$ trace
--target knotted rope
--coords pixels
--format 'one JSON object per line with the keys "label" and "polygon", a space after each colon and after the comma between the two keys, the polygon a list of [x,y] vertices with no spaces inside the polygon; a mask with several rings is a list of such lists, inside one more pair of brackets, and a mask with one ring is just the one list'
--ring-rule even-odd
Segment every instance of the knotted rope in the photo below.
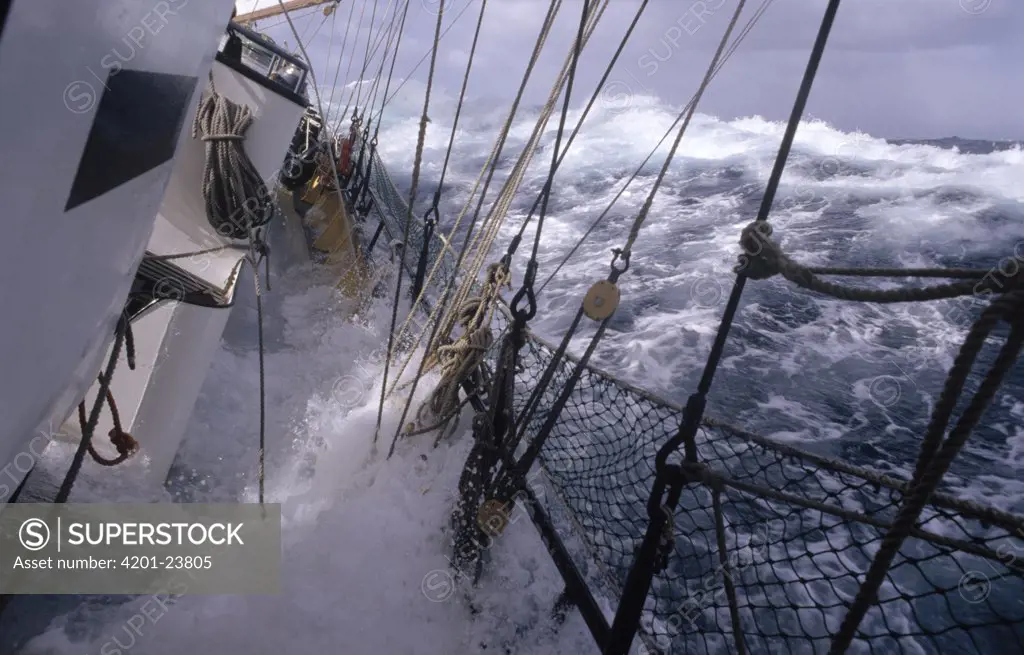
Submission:
{"label": "knotted rope", "polygon": [[[745,254],[740,255],[735,271],[751,279],[764,280],[779,274],[802,288],[825,294],[842,300],[885,303],[929,301],[947,299],[990,291],[1005,292],[1019,285],[1016,274],[1004,276],[1009,286],[993,279],[986,281],[989,276],[983,271],[964,271],[960,269],[922,269],[918,270],[882,269],[873,270],[869,269],[816,269],[803,266],[785,254],[777,243],[771,239],[773,228],[765,221],[755,221],[743,229],[739,240]],[[983,278],[979,281],[972,279],[940,285],[883,290],[856,288],[823,281],[814,273],[848,275],[854,274],[895,277],[968,277]]]}
{"label": "knotted rope", "polygon": [[440,369],[441,379],[424,404],[418,409],[415,422],[407,425],[405,432],[407,436],[424,433],[443,427],[455,416],[470,399],[458,400],[461,385],[476,372],[494,341],[494,337],[491,326],[495,309],[502,289],[511,289],[511,273],[502,261],[489,266],[485,283],[480,295],[467,298],[457,307],[456,318],[464,332],[452,343],[439,346],[434,354],[429,357],[424,368],[424,373],[436,367]]}
{"label": "knotted rope", "polygon": [[[107,385],[102,385],[103,379],[100,375],[101,388],[105,387],[105,398],[110,411],[114,427],[109,431],[108,436],[118,452],[118,457],[112,459],[102,456],[95,448],[91,441],[87,444],[88,451],[91,457],[100,465],[110,467],[118,465],[136,453],[139,448],[138,442],[128,433],[123,430],[118,410],[112,393]],[[78,418],[84,436],[88,424],[84,399],[78,406]]]}

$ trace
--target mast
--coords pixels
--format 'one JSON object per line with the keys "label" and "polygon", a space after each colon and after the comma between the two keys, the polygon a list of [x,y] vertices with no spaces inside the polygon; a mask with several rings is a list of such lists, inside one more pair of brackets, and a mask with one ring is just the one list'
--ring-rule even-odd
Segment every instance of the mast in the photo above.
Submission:
{"label": "mast", "polygon": [[330,6],[324,8],[325,15],[329,15],[333,11],[340,0],[292,0],[290,1],[275,5],[236,16],[234,22],[246,26],[250,25],[255,21],[279,15],[288,12],[330,3]]}

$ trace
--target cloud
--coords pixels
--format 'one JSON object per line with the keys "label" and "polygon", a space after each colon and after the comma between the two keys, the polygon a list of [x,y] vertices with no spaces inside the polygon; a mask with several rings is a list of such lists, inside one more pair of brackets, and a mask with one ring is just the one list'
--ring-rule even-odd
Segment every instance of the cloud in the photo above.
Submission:
{"label": "cloud", "polygon": [[[1024,126],[1018,114],[1024,95],[1018,68],[1024,57],[1024,3],[992,0],[848,0],[840,8],[807,110],[844,130],[860,129],[881,136],[933,137],[953,135],[981,138],[1024,138]],[[787,118],[824,9],[821,0],[775,0],[713,84],[700,110],[726,119],[755,114],[774,120]],[[696,89],[738,0],[651,0],[610,79],[636,93],[652,94],[673,105],[684,104]],[[489,0],[468,93],[471,98],[505,101],[512,99],[526,66],[550,0]],[[352,76],[360,71],[367,38],[377,39],[405,0],[344,0],[327,21],[318,9],[297,13],[296,26],[305,37],[319,77],[333,79],[340,58],[344,67],[353,58]],[[574,95],[580,105],[588,98],[639,5],[639,0],[613,0],[584,55]],[[458,94],[481,0],[445,0],[445,25],[466,8],[442,43],[435,83],[453,95]],[[541,103],[570,47],[579,23],[582,0],[565,0],[526,93],[527,103]],[[395,75],[404,78],[430,50],[438,0],[411,0]],[[286,24],[267,29],[274,39],[294,46],[295,39]],[[346,23],[363,15],[362,30],[351,26],[345,54],[340,54]],[[743,25],[763,0],[749,0],[739,24]],[[425,61],[412,77],[425,81],[428,66]],[[251,11],[254,0],[238,0],[239,11]],[[258,0],[258,6],[275,5],[275,0]],[[369,68],[376,71],[382,47]]]}

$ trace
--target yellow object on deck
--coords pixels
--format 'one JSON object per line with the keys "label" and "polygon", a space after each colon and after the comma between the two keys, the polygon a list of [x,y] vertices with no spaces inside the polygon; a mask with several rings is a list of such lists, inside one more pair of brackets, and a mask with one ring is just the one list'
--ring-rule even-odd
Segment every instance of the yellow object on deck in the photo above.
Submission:
{"label": "yellow object on deck", "polygon": [[312,181],[304,198],[314,199],[313,205],[308,214],[319,235],[312,244],[313,248],[327,254],[326,266],[339,268],[340,276],[338,286],[347,297],[356,298],[365,294],[369,277],[367,265],[355,239],[354,229],[346,204],[337,192],[318,177]]}
{"label": "yellow object on deck", "polygon": [[321,176],[317,176],[301,191],[297,190],[295,194],[302,193],[301,200],[312,205],[303,218],[293,208],[292,194],[282,192],[278,202],[287,221],[299,227],[305,222],[317,236],[309,246],[327,256],[323,264],[339,273],[338,287],[348,298],[361,299],[370,294],[371,276],[369,267],[357,242],[353,224],[346,204],[330,183],[325,181]]}

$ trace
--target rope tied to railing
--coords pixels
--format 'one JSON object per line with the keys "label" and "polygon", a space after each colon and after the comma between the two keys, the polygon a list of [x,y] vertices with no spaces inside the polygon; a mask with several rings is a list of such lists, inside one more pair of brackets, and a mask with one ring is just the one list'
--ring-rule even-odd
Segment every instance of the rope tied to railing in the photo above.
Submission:
{"label": "rope tied to railing", "polygon": [[927,287],[912,287],[884,290],[857,288],[831,283],[820,279],[815,273],[847,275],[899,277],[941,277],[948,272],[944,269],[815,269],[803,266],[788,256],[772,238],[773,228],[767,221],[754,221],[742,230],[740,244],[744,251],[734,271],[754,280],[765,280],[779,274],[798,286],[843,300],[884,303],[933,301],[998,290],[1004,292],[1017,287],[1017,273],[1001,276],[1010,284],[1002,284],[997,279],[985,280],[990,276],[983,270],[949,269],[949,277],[968,277],[974,279]]}
{"label": "rope tied to railing", "polygon": [[[464,382],[477,372],[494,341],[491,325],[501,291],[511,287],[511,273],[502,261],[489,266],[483,290],[480,295],[470,297],[462,302],[456,311],[457,323],[463,327],[463,333],[452,343],[442,345],[430,356],[418,378],[435,367],[440,369],[441,379],[426,401],[418,410],[416,424],[408,424],[405,431],[407,436],[431,431],[445,426],[470,401],[472,395],[460,402],[459,392]],[[423,427],[429,419],[432,424]]]}

